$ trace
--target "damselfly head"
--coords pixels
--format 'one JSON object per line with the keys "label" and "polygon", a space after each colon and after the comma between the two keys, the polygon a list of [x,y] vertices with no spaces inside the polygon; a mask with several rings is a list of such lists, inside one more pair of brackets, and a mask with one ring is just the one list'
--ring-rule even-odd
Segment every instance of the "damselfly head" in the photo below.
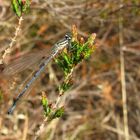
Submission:
{"label": "damselfly head", "polygon": [[71,40],[72,39],[72,35],[70,33],[66,33],[68,34],[65,34],[65,39],[67,40]]}

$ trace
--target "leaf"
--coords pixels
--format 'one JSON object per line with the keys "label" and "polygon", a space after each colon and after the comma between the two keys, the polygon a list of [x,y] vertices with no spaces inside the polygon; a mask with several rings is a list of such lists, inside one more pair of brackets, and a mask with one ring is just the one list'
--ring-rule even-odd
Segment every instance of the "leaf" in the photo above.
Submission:
{"label": "leaf", "polygon": [[59,91],[65,92],[66,91],[71,87],[71,83],[62,83],[60,87],[59,86]]}
{"label": "leaf", "polygon": [[12,4],[13,10],[19,18],[20,16],[21,18],[22,13],[28,12],[30,7],[30,0],[23,0],[25,1],[21,0],[12,0]]}
{"label": "leaf", "polygon": [[62,107],[58,109],[57,109],[54,114],[53,117],[53,118],[57,118],[61,117],[64,113],[64,108]]}
{"label": "leaf", "polygon": [[48,102],[47,99],[43,94],[42,99],[42,105],[44,106],[48,106]]}
{"label": "leaf", "polygon": [[22,8],[22,12],[24,13],[29,11],[30,5],[30,0],[27,0],[23,3]]}
{"label": "leaf", "polygon": [[20,6],[22,5],[22,0],[17,0]]}
{"label": "leaf", "polygon": [[21,15],[22,14],[20,4],[19,6],[20,0],[19,1],[18,3],[17,0],[13,0],[12,3],[13,10],[19,18]]}
{"label": "leaf", "polygon": [[48,116],[50,114],[51,110],[50,105],[49,107],[48,101],[45,95],[43,93],[42,98],[42,104],[44,111],[45,116]]}

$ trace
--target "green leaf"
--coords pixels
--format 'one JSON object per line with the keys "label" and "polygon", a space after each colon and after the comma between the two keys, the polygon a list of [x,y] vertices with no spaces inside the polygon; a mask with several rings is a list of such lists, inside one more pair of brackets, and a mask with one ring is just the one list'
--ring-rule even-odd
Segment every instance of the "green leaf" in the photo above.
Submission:
{"label": "green leaf", "polygon": [[42,96],[42,105],[44,106],[48,106],[48,102],[46,97],[44,96]]}
{"label": "green leaf", "polygon": [[22,0],[12,0],[12,4],[13,10],[19,18],[20,16],[21,18],[22,13],[25,13],[29,11],[30,5],[30,0],[26,0],[24,3]]}
{"label": "green leaf", "polygon": [[70,83],[62,83],[60,87],[59,86],[59,91],[65,92],[66,91],[70,88],[72,84]]}
{"label": "green leaf", "polygon": [[17,0],[20,6],[22,5],[22,0]]}
{"label": "green leaf", "polygon": [[51,110],[50,105],[49,107],[48,101],[46,97],[47,96],[42,96],[42,104],[44,111],[45,116],[48,116],[50,114]]}
{"label": "green leaf", "polygon": [[52,112],[50,111],[52,111],[50,107],[47,107],[44,113],[46,117],[47,116]]}
{"label": "green leaf", "polygon": [[63,54],[63,57],[65,61],[67,64],[68,66],[70,63],[70,62],[69,58],[67,54]]}
{"label": "green leaf", "polygon": [[16,14],[19,18],[20,17],[22,13],[21,10],[21,8],[18,2],[16,1],[18,0],[13,0],[12,3],[13,10]]}
{"label": "green leaf", "polygon": [[22,12],[24,13],[29,11],[30,7],[30,0],[26,0],[24,4],[22,6]]}
{"label": "green leaf", "polygon": [[64,113],[64,108],[62,107],[58,109],[54,112],[53,117],[53,118],[57,118],[61,117]]}

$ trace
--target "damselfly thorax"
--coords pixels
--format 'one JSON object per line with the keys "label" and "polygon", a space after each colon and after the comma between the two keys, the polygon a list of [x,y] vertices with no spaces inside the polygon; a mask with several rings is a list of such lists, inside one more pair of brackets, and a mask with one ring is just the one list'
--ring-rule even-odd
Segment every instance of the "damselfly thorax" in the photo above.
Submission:
{"label": "damselfly thorax", "polygon": [[[46,53],[45,51],[42,52],[37,55],[34,53],[31,54],[26,56],[26,58],[24,55],[24,58],[20,58],[14,61],[10,64],[4,67],[0,65],[2,73],[5,75],[13,75],[18,72],[20,72],[33,65],[37,62],[34,61],[38,61],[40,60],[41,62],[38,67],[38,70],[35,71],[32,77],[26,84],[18,95],[14,100],[12,105],[8,111],[9,114],[11,114],[15,108],[17,103],[24,94],[29,90],[31,86],[36,80],[44,70],[47,66],[50,61],[60,52],[65,48],[68,47],[70,47],[71,35],[66,34],[64,38],[56,43],[55,43],[53,48]],[[32,59],[33,58],[35,59]]]}

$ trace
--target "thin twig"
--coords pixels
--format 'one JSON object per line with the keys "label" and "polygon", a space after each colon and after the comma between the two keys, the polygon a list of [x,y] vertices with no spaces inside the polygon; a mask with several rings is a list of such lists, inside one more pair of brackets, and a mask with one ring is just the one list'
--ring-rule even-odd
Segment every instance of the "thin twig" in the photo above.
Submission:
{"label": "thin twig", "polygon": [[120,29],[119,36],[120,52],[120,67],[121,77],[122,93],[123,109],[123,116],[124,122],[124,126],[125,140],[129,140],[129,135],[128,120],[127,101],[126,87],[125,74],[125,68],[124,59],[123,44],[123,25],[122,21],[123,19],[120,15],[119,20],[119,31]]}
{"label": "thin twig", "polygon": [[3,56],[2,54],[2,59],[0,60],[0,64],[4,64],[4,60],[8,54],[10,54],[12,50],[14,43],[15,42],[18,35],[20,31],[21,25],[23,18],[22,16],[21,16],[18,21],[18,26],[17,26],[14,34],[14,38],[13,36],[12,38],[8,48],[5,50]]}
{"label": "thin twig", "polygon": [[41,124],[39,128],[35,133],[35,135],[34,140],[38,140],[37,139],[43,130],[46,122],[48,121],[48,118],[46,117]]}
{"label": "thin twig", "polygon": [[23,137],[22,140],[26,140],[27,139],[28,129],[28,125],[29,121],[28,120],[28,116],[26,114],[25,119],[25,121],[23,133]]}

